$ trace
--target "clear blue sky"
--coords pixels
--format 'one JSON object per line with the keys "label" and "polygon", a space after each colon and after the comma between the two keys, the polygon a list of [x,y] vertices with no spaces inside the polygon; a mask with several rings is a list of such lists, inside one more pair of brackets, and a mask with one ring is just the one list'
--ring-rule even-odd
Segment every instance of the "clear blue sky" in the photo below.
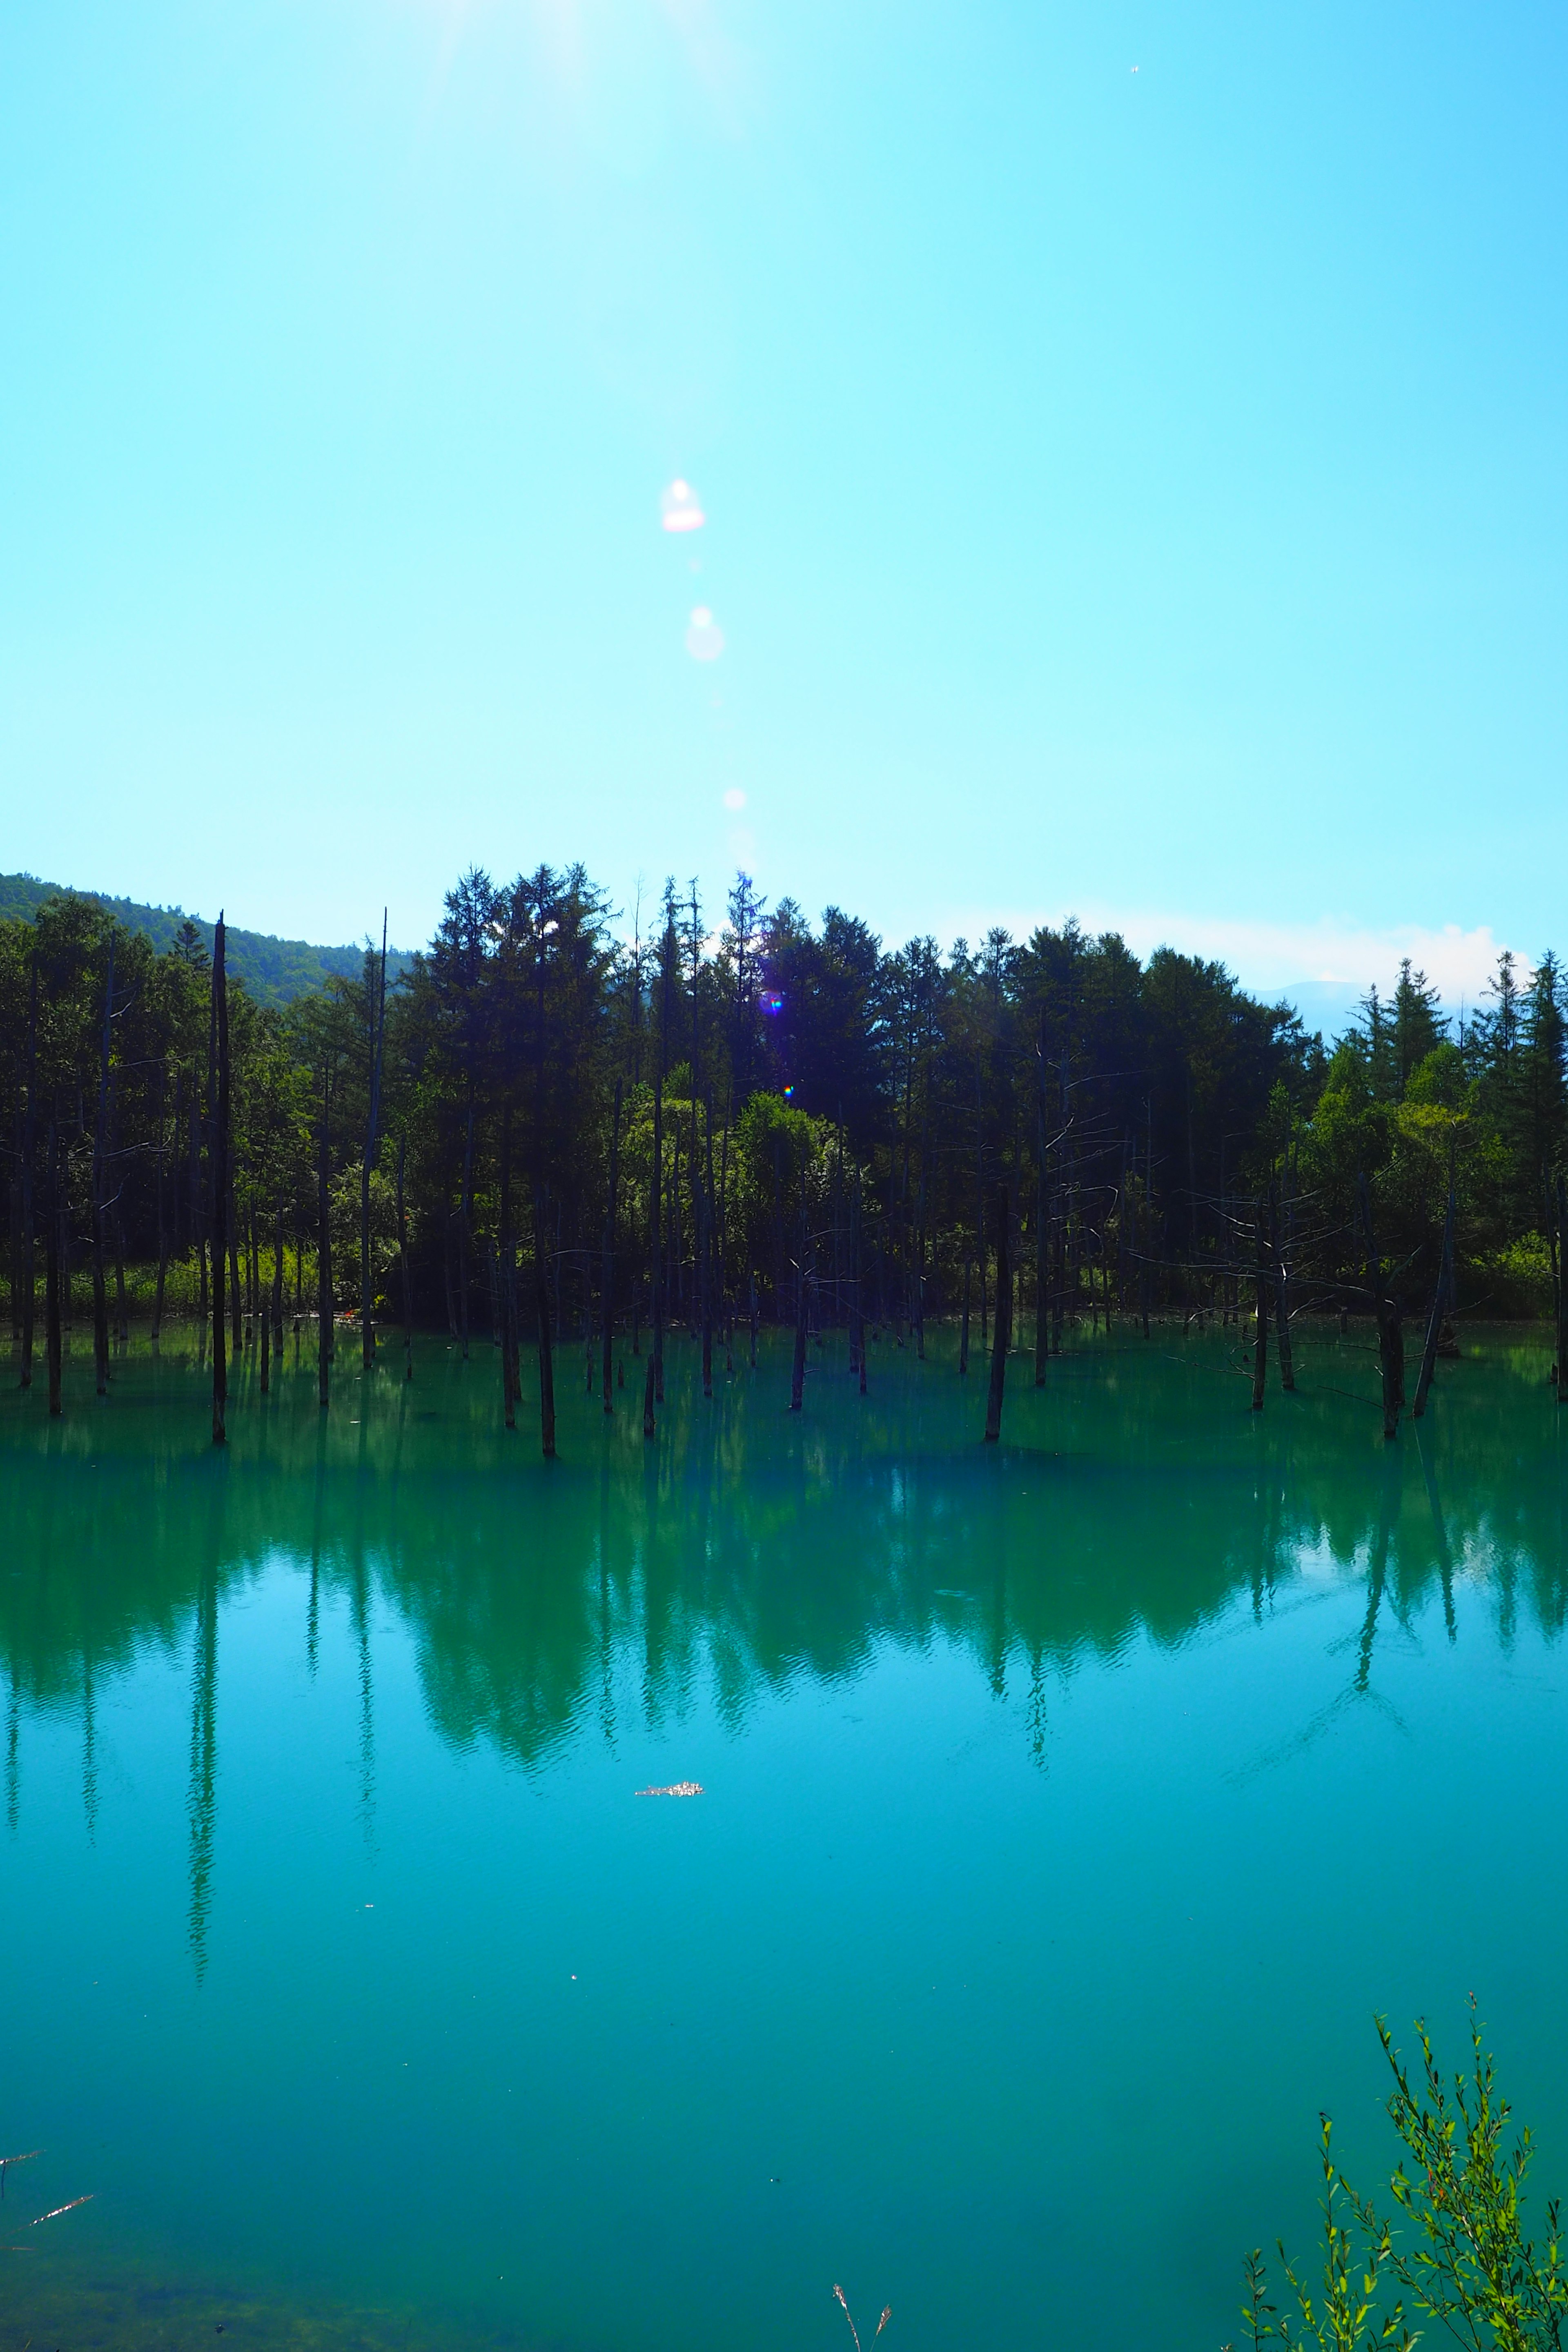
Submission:
{"label": "clear blue sky", "polygon": [[[1498,940],[1568,948],[1564,525],[1564,17],[1545,6],[1015,5],[977,0],[50,0],[0,14],[0,863],[300,935],[425,937],[457,870],[582,858],[625,905],[671,870],[720,898],[738,857],[769,894],[847,904],[893,938],[1064,914],[1221,952],[1251,981],[1366,976],[1410,940],[1455,993]],[[697,486],[708,525],[681,537],[659,530],[659,492],[678,475]],[[724,633],[720,659],[693,660],[684,635],[699,604]]]}

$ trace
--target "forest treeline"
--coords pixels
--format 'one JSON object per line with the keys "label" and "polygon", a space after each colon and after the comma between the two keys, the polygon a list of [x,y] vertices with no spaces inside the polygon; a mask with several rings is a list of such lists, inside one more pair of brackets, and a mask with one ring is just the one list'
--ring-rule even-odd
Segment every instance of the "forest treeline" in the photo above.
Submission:
{"label": "forest treeline", "polygon": [[[282,1006],[302,992],[319,987],[330,974],[353,978],[359,967],[360,950],[351,946],[322,946],[228,927],[227,944],[231,970],[259,1003]],[[185,917],[184,911],[93,892],[68,893],[62,887],[26,874],[0,874],[0,919],[19,919],[30,921],[41,905],[69,894],[82,897],[103,908],[129,930],[145,934],[160,953],[171,948],[189,920],[211,954],[214,926],[209,922]],[[410,959],[395,950],[391,968],[401,971]]]}
{"label": "forest treeline", "polygon": [[1078,1317],[1278,1313],[1280,1339],[1303,1308],[1373,1313],[1381,1333],[1406,1309],[1540,1311],[1552,1301],[1568,1135],[1562,975],[1550,953],[1522,980],[1504,953],[1483,1008],[1455,1034],[1411,966],[1331,1052],[1287,1008],[1248,996],[1222,966],[1162,949],[1142,962],[1118,936],[1064,929],[887,950],[860,919],[831,908],[815,926],[789,898],[769,909],[742,874],[721,919],[675,885],[629,940],[582,869],[540,869],[502,887],[476,870],[456,884],[430,946],[398,972],[380,951],[287,1005],[259,1005],[187,922],[162,951],[98,902],[64,895],[0,926],[0,1082],[6,1108],[9,1311],[27,1380],[40,1321],[92,1307],[101,1389],[110,1344],[133,1312],[193,1311],[265,1348],[286,1317],[321,1315],[324,1401],[334,1318],[356,1315],[368,1362],[377,1324],[445,1326],[458,1344],[500,1342],[506,1414],[514,1415],[522,1343],[538,1346],[544,1391],[563,1337],[588,1343],[608,1391],[612,1342],[647,1358],[647,1422],[656,1413],[666,1329],[700,1334],[705,1381],[714,1348],[767,1318],[796,1328],[796,1399],[808,1326],[842,1326],[863,1373],[865,1325],[895,1326],[921,1349],[928,1318],[952,1314],[994,1354],[1032,1349],[1037,1380]]}

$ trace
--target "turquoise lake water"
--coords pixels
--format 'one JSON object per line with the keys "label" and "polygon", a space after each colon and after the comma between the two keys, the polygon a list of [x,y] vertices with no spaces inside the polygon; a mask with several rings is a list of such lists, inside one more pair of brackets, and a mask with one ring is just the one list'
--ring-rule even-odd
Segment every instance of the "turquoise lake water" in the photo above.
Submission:
{"label": "turquoise lake water", "polygon": [[787,1342],[699,1394],[692,1352],[675,1348],[658,1444],[642,1441],[637,1365],[608,1424],[563,1356],[560,1461],[500,1427],[497,1360],[424,1342],[406,1386],[398,1353],[367,1380],[346,1348],[325,1418],[308,1359],[260,1399],[247,1359],[225,1455],[209,1449],[202,1370],[182,1343],[132,1347],[100,1404],[79,1338],[56,1424],[38,1390],[0,1393],[0,1672],[5,1724],[0,2151],[47,2150],[5,2185],[13,2221],[89,2190],[94,2200],[0,2257],[0,2343],[286,2343],[579,2347],[579,2352],[805,2352],[848,2343],[832,2286],[908,2352],[994,2343],[1214,2349],[1235,2334],[1245,2250],[1311,2236],[1319,2110],[1369,2182],[1390,2155],[1372,2016],[1427,2014],[1457,2063],[1473,1988],[1551,2189],[1568,2185],[1563,1621],[1568,1435],[1532,1336],[1471,1335],[1420,1425],[1384,1446],[1365,1339],[1306,1341],[1300,1393],[1253,1417],[1235,1350],[1220,1337],[1116,1335],[1054,1360],[1043,1394],[1016,1359],[1001,1447],[978,1444],[984,1398],[941,1339],[924,1364],[883,1340],[861,1401],[835,1341],[813,1354],[805,1413],[789,1416]]}

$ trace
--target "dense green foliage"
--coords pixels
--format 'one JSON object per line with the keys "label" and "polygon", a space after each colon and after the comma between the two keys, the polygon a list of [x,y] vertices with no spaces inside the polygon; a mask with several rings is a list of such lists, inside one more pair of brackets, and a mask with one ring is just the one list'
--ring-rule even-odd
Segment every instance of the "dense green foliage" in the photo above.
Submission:
{"label": "dense green foliage", "polygon": [[[359,970],[363,950],[351,946],[322,947],[231,927],[227,930],[230,968],[258,1003],[282,1005],[333,977],[352,978]],[[81,895],[115,919],[126,930],[145,935],[160,953],[167,953],[189,919],[182,911],[97,893],[74,893],[24,874],[0,875],[0,921],[30,920],[51,899]],[[210,957],[213,943],[213,924],[195,918],[194,929]],[[389,956],[389,968],[400,972],[411,960],[399,951]]]}
{"label": "dense green foliage", "polygon": [[[305,1289],[317,1244],[323,1149],[336,1302],[358,1305],[364,1210],[374,1288],[401,1312],[391,1272],[406,1233],[415,1319],[462,1328],[533,1297],[536,1265],[563,1326],[597,1328],[606,1284],[616,1317],[647,1318],[658,1280],[667,1318],[721,1328],[749,1312],[793,1318],[804,1287],[820,1321],[865,1313],[913,1327],[966,1297],[985,1313],[1001,1219],[1008,1220],[1019,1309],[1069,1317],[1083,1301],[1120,1311],[1236,1309],[1269,1187],[1277,1192],[1295,1304],[1364,1305],[1368,1213],[1394,1290],[1414,1306],[1432,1292],[1452,1169],[1460,1298],[1538,1307],[1550,1294],[1553,1185],[1568,1143],[1561,975],[1546,956],[1521,992],[1505,955],[1487,1012],[1452,1037],[1416,972],[1328,1055],[1289,1010],[1249,998],[1220,966],[1162,950],[1142,964],[1118,936],[1042,929],[1020,944],[1000,930],[942,955],[929,938],[889,952],[860,921],[832,908],[815,928],[788,899],[769,915],[742,876],[716,936],[695,899],[668,888],[654,939],[621,940],[584,873],[541,870],[503,887],[473,872],[455,887],[430,948],[389,977],[383,1025],[377,956],[281,1005],[232,984],[234,1233],[252,1286],[280,1230],[289,1274]],[[0,924],[0,1083],[11,1129],[6,1163],[14,1294],[51,1183],[67,1257],[101,1230],[103,1250],[133,1269],[165,1261],[174,1297],[215,1231],[209,1179],[214,1097],[207,939],[186,921],[162,945],[97,900],[58,896]],[[379,1106],[366,1181],[373,1075],[380,1059]]]}
{"label": "dense green foliage", "polygon": [[[1405,2318],[1406,2301],[1474,2352],[1557,2352],[1568,2317],[1568,2282],[1556,2202],[1545,2208],[1546,2240],[1539,2246],[1526,2233],[1523,2194],[1532,2156],[1528,2126],[1509,2145],[1510,2104],[1498,2094],[1494,2059],[1485,2049],[1472,2007],[1471,2074],[1445,2082],[1425,2025],[1417,2021],[1423,2081],[1415,2086],[1381,2018],[1377,2032],[1394,2083],[1386,2108],[1408,2161],[1396,2166],[1388,2186],[1393,2213],[1383,2213],[1351,2188],[1332,2158],[1331,2122],[1321,2119],[1322,2280],[1315,2291],[1279,2253],[1295,2315],[1268,2300],[1267,2272],[1260,2250],[1249,2257],[1243,2328],[1253,2347],[1268,2343],[1324,2352],[1372,2352],[1384,2346],[1405,2352],[1420,2338]],[[1395,2219],[1415,2233],[1407,2245]]]}

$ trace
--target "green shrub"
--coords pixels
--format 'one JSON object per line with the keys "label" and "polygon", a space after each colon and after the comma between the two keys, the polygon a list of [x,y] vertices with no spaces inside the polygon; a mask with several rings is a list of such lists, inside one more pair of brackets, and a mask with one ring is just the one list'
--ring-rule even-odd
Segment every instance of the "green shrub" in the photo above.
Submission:
{"label": "green shrub", "polygon": [[1410,2347],[1418,2339],[1405,2317],[1406,2301],[1476,2352],[1560,2352],[1568,2303],[1557,2203],[1545,2207],[1546,2239],[1540,2248],[1525,2233],[1521,2197],[1533,2146],[1527,2127],[1507,2146],[1510,2104],[1498,2095],[1493,2058],[1485,2051],[1472,2008],[1470,2074],[1455,2075],[1450,2091],[1438,2068],[1425,2024],[1417,2021],[1424,2083],[1415,2089],[1382,2018],[1376,2029],[1395,2084],[1386,2109],[1410,2161],[1398,2163],[1388,2184],[1392,2205],[1415,2233],[1409,2252],[1396,2239],[1394,2221],[1352,2189],[1331,2159],[1330,2120],[1322,2118],[1323,2232],[1321,2287],[1314,2294],[1279,2248],[1283,2274],[1297,2310],[1282,2314],[1268,2297],[1267,2270],[1259,2249],[1247,2260],[1244,2329],[1247,2341],[1339,2352],[1365,2352],[1368,2347]]}

